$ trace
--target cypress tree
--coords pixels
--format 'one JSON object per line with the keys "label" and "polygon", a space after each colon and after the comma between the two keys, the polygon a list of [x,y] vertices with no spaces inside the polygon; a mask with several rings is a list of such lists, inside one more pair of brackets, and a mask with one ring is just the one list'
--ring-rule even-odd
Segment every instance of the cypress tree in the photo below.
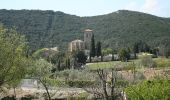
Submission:
{"label": "cypress tree", "polygon": [[59,72],[61,69],[61,62],[62,61],[58,60],[58,63],[57,68]]}
{"label": "cypress tree", "polygon": [[137,57],[136,53],[139,53],[139,48],[138,43],[135,43],[133,47],[133,49],[135,60]]}
{"label": "cypress tree", "polygon": [[101,56],[101,42],[99,42],[101,41],[97,42],[96,49],[96,55],[97,57]]}
{"label": "cypress tree", "polygon": [[94,52],[96,52],[95,48],[95,44],[94,35],[92,35],[91,41],[90,54],[91,57],[95,57],[96,53]]}
{"label": "cypress tree", "polygon": [[68,69],[70,69],[71,64],[70,63],[70,59],[69,57],[67,62],[68,66]]}

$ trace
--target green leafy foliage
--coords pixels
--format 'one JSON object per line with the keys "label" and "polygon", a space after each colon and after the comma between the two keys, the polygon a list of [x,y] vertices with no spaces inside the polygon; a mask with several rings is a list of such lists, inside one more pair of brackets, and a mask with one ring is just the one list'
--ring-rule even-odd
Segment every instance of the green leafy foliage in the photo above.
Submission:
{"label": "green leafy foliage", "polygon": [[91,85],[94,85],[95,83],[95,81],[81,80],[70,81],[72,80],[68,81],[66,81],[66,84],[71,87],[76,87],[80,88],[87,87]]}
{"label": "green leafy foliage", "polygon": [[34,64],[35,68],[34,67],[35,71],[34,76],[41,80],[42,80],[46,81],[50,76],[51,74],[52,64],[48,63],[47,61],[43,59],[38,59],[40,60],[35,61],[35,66]]}
{"label": "green leafy foliage", "polygon": [[17,85],[22,78],[24,78],[27,73],[27,67],[28,69],[31,64],[30,63],[30,59],[27,57],[26,56],[27,47],[26,45],[25,38],[21,35],[20,35],[15,31],[17,30],[11,29],[4,29],[2,25],[0,27],[0,86],[1,86],[5,84],[12,85]]}
{"label": "green leafy foliage", "polygon": [[97,42],[96,47],[96,56],[98,57],[102,55],[101,46],[101,42],[99,42],[101,41]]}
{"label": "green leafy foliage", "polygon": [[47,61],[43,59],[38,59],[40,60],[35,61],[35,66],[34,64],[35,68],[34,71],[35,71],[33,75],[34,75],[35,78],[42,84],[45,89],[49,100],[51,100],[51,98],[50,94],[48,90],[50,86],[54,85],[53,81],[54,83],[53,79],[52,81],[50,77],[51,75],[52,64],[48,63]]}
{"label": "green leafy foliage", "polygon": [[85,64],[86,63],[87,57],[83,51],[78,51],[76,55],[77,63]]}
{"label": "green leafy foliage", "polygon": [[119,52],[119,59],[124,62],[129,60],[130,59],[130,55],[128,51],[125,49],[121,49]]}
{"label": "green leafy foliage", "polygon": [[156,67],[156,63],[150,55],[144,55],[146,56],[142,56],[141,59],[141,65],[145,67],[150,67],[148,68]]}
{"label": "green leafy foliage", "polygon": [[170,67],[170,59],[168,58],[157,58],[155,59],[154,60],[154,61],[157,66],[155,67],[161,67],[159,68],[163,67],[161,68],[166,67]]}
{"label": "green leafy foliage", "polygon": [[91,57],[95,57],[96,55],[96,51],[95,42],[94,35],[93,33],[91,40],[90,51],[90,55]]}
{"label": "green leafy foliage", "polygon": [[113,50],[110,48],[106,48],[102,49],[102,54],[104,55],[108,55],[113,53]]}
{"label": "green leafy foliage", "polygon": [[169,100],[170,98],[170,81],[168,80],[153,80],[151,81],[144,81],[135,85],[130,86],[125,89],[127,95],[130,100]]}
{"label": "green leafy foliage", "polygon": [[167,44],[170,48],[169,42],[170,34],[169,36],[170,26],[170,20],[166,18],[157,17],[152,15],[132,11],[120,10],[116,12],[105,15],[90,17],[80,17],[72,15],[65,14],[61,12],[46,11],[34,10],[0,10],[0,22],[4,24],[6,27],[10,28],[14,26],[16,27],[17,31],[25,35],[27,39],[32,50],[35,50],[40,48],[51,47],[59,47],[61,51],[67,49],[68,43],[69,42],[77,38],[83,38],[83,32],[86,28],[90,28],[95,31],[93,32],[97,41],[101,41],[104,48],[110,47],[114,49],[118,50],[126,45],[128,47],[132,47],[134,43],[140,40],[147,43],[150,46],[154,47],[158,46],[162,44]]}

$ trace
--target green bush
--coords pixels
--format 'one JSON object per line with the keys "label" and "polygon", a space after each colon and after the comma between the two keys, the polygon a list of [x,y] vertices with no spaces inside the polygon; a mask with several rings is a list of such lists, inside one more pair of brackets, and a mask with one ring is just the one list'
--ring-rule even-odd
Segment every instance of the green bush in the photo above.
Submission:
{"label": "green bush", "polygon": [[[128,81],[124,80],[117,80],[115,86],[115,87],[120,88],[118,87],[122,88],[120,87],[125,87],[130,83]],[[111,85],[111,81],[110,81],[107,83]]]}
{"label": "green bush", "polygon": [[152,57],[148,55],[141,57],[141,65],[145,67],[150,67],[148,68],[156,67],[156,64]]}
{"label": "green bush", "polygon": [[166,58],[157,58],[154,60],[158,68],[159,67],[170,67],[170,59]]}
{"label": "green bush", "polygon": [[70,81],[79,80],[94,80],[94,77],[92,76],[96,75],[88,70],[63,70],[65,71],[61,71],[57,73],[56,74],[56,75],[59,79],[67,81],[65,80],[72,80]]}
{"label": "green bush", "polygon": [[94,81],[82,81],[84,80],[79,81],[81,80],[71,81],[72,80],[68,81],[65,83],[71,87],[76,87],[80,88],[92,85],[96,82]]}
{"label": "green bush", "polygon": [[39,98],[33,95],[25,95],[25,96],[20,98],[20,100],[28,100],[37,99]]}
{"label": "green bush", "polygon": [[170,81],[168,80],[153,80],[151,81],[144,81],[140,83],[136,84],[138,85],[133,85],[126,88],[125,91],[127,95],[130,100],[170,100]]}
{"label": "green bush", "polygon": [[7,96],[1,99],[2,100],[15,100],[17,99],[13,96]]}

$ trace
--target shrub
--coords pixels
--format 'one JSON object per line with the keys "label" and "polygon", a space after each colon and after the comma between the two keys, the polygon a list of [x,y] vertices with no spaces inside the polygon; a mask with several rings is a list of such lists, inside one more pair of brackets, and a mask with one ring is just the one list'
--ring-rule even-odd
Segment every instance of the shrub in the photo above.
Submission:
{"label": "shrub", "polygon": [[27,100],[38,99],[38,98],[32,95],[26,95],[23,97],[21,97],[21,100]]}
{"label": "shrub", "polygon": [[164,58],[158,58],[154,60],[158,68],[159,67],[170,67],[170,59]]}
{"label": "shrub", "polygon": [[148,56],[145,56],[141,57],[141,65],[145,67],[150,67],[148,68],[156,67],[156,64],[152,58],[153,57],[146,55]]}
{"label": "shrub", "polygon": [[57,74],[58,78],[63,79],[66,81],[69,80],[73,81],[76,80],[94,80],[94,76],[93,78],[94,74],[95,73],[92,73],[88,70],[65,70],[63,71],[62,71],[58,73]]}
{"label": "shrub", "polygon": [[119,52],[119,59],[123,62],[128,61],[130,59],[130,55],[128,51],[125,49],[121,49]]}
{"label": "shrub", "polygon": [[136,65],[134,62],[131,62],[129,63],[123,67],[123,70],[135,70],[137,66]]}
{"label": "shrub", "polygon": [[1,99],[2,100],[15,100],[17,99],[13,96],[7,96]]}
{"label": "shrub", "polygon": [[[124,80],[117,80],[115,84],[115,88],[116,87],[118,88],[125,87],[130,83],[128,81]],[[111,85],[111,81],[109,81],[108,84]]]}
{"label": "shrub", "polygon": [[80,88],[89,86],[94,84],[96,82],[94,81],[85,81],[81,80],[83,81],[77,80],[75,81],[68,81],[65,83],[71,87],[76,87]]}
{"label": "shrub", "polygon": [[136,84],[138,85],[133,85],[126,88],[125,91],[127,95],[130,100],[170,100],[170,81],[168,80],[153,80],[151,81],[144,81],[140,83]]}

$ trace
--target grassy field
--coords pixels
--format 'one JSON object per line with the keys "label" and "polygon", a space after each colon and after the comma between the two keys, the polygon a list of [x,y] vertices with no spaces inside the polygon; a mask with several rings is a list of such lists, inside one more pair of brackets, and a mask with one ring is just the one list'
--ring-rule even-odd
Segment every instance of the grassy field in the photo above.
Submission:
{"label": "grassy field", "polygon": [[103,62],[89,63],[87,64],[87,68],[94,70],[97,69],[113,68],[117,67],[121,67],[121,68],[125,67],[129,67],[130,66],[139,64],[139,60],[131,60],[128,62],[114,61],[107,62]]}
{"label": "grassy field", "polygon": [[158,68],[165,67],[170,67],[170,58],[154,58],[155,64],[156,62],[156,67],[160,67]]}
{"label": "grassy field", "polygon": [[[100,69],[111,68],[120,67],[125,69],[129,69],[127,68],[134,66],[132,67],[137,66],[135,67],[140,68],[142,67],[140,63],[140,59],[136,59],[138,60],[131,60],[127,62],[116,61],[104,62],[89,63],[87,64],[87,68],[92,69],[90,70]],[[170,58],[153,58],[153,62],[154,61],[156,65],[155,67],[159,68],[164,67],[170,67]]]}

